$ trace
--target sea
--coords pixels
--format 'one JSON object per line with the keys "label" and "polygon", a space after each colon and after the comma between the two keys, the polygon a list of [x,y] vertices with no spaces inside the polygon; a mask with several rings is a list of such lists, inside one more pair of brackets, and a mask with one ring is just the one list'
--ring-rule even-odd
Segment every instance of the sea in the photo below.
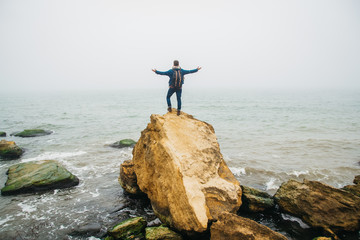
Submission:
{"label": "sea", "polygon": [[[132,148],[117,149],[107,146],[122,139],[132,139],[137,141],[149,122],[151,114],[165,114],[167,108],[165,98],[167,89],[127,89],[129,90],[69,91],[6,93],[0,95],[0,131],[6,131],[7,137],[1,138],[14,142],[26,151],[19,160],[0,160],[0,187],[3,187],[7,179],[6,172],[11,165],[24,162],[43,160],[57,160],[80,179],[80,184],[76,187],[33,194],[22,194],[14,196],[0,196],[0,239],[100,239],[111,226],[130,217],[144,216],[151,226],[160,223],[154,214],[148,201],[134,198],[125,193],[118,182],[120,163],[132,159]],[[304,179],[320,181],[338,188],[351,184],[355,176],[360,174],[360,90],[305,90],[295,89],[289,90],[271,89],[185,89],[183,91],[183,111],[213,126],[220,145],[221,152],[230,169],[241,184],[274,194],[281,184],[291,179],[300,181]],[[283,234],[290,239],[311,239],[321,233],[315,232],[299,219],[287,214],[279,213],[270,217],[265,214],[249,215],[249,217]],[[10,136],[13,132],[36,128],[53,131],[52,135],[30,138]],[[359,232],[344,236],[347,239],[359,239]],[[176,108],[176,99],[174,95],[171,101]]]}

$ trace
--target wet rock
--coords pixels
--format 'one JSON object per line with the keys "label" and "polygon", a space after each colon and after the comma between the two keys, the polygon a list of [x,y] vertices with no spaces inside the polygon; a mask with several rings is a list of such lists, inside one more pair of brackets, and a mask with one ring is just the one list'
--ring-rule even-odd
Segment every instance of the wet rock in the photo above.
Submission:
{"label": "wet rock", "polygon": [[0,131],[0,137],[6,137],[7,133],[6,135],[6,132],[4,132]]}
{"label": "wet rock", "polygon": [[242,199],[243,205],[242,203],[241,210],[242,210],[250,212],[261,212],[274,207],[275,205],[274,200],[271,195],[265,192],[252,188],[245,186],[241,186],[242,190]]}
{"label": "wet rock", "polygon": [[167,227],[163,226],[158,226],[160,227],[147,227],[145,230],[145,236],[146,240],[181,240],[183,239],[181,235],[173,231]]}
{"label": "wet rock", "polygon": [[240,239],[251,239],[274,240],[286,240],[287,238],[281,234],[274,231],[269,228],[254,221],[249,219],[238,216],[239,215],[224,212],[219,216],[218,221],[213,223],[210,230],[211,234],[211,239],[221,240]]}
{"label": "wet rock", "polygon": [[312,240],[333,240],[329,237],[317,237]]}
{"label": "wet rock", "polygon": [[124,139],[109,145],[110,147],[119,148],[130,147],[134,147],[136,143],[134,140],[130,139]]}
{"label": "wet rock", "polygon": [[23,154],[23,150],[14,143],[16,142],[11,141],[1,140],[0,143],[0,157],[3,159],[16,159],[18,158]]}
{"label": "wet rock", "polygon": [[137,237],[143,237],[143,232],[146,226],[146,221],[141,217],[136,217],[134,218],[128,219],[120,223],[115,226],[109,231],[108,230],[108,234],[116,239],[134,239]]}
{"label": "wet rock", "polygon": [[357,176],[356,175],[353,181],[353,183],[356,185],[348,185],[342,188],[342,189],[351,193],[359,197],[360,197],[360,175]]}
{"label": "wet rock", "polygon": [[136,195],[140,195],[144,194],[140,189],[137,183],[137,180],[136,175],[134,171],[134,165],[132,161],[128,160],[123,162],[120,166],[120,175],[118,179],[118,180],[120,184],[124,189],[126,191],[131,194]]}
{"label": "wet rock", "polygon": [[315,228],[322,228],[328,233],[344,231],[355,231],[359,230],[360,218],[360,198],[350,193],[316,181],[312,181],[304,180],[303,183],[293,180],[289,180],[289,181],[281,185],[274,197],[281,209],[300,218],[309,225]]}
{"label": "wet rock", "polygon": [[26,129],[28,130],[24,130],[24,131],[11,134],[12,135],[19,137],[35,137],[49,135],[53,132],[41,129]]}
{"label": "wet rock", "polygon": [[90,223],[79,227],[69,235],[76,236],[88,237],[97,235],[101,230],[101,225],[98,223]]}
{"label": "wet rock", "polygon": [[38,161],[22,163],[11,166],[7,171],[8,177],[7,181],[5,185],[1,190],[1,195],[11,195],[23,193],[43,191],[45,190],[54,189],[65,188],[73,186],[78,185],[79,179],[62,166],[56,161],[52,160],[46,160],[42,161]]}
{"label": "wet rock", "polygon": [[359,175],[355,176],[355,177],[353,181],[354,184],[360,184],[360,175]]}
{"label": "wet rock", "polygon": [[188,234],[198,234],[207,231],[209,221],[215,220],[222,211],[236,212],[241,204],[241,189],[240,184],[228,168],[222,156],[213,127],[205,122],[195,119],[190,115],[183,113],[178,117],[174,111],[161,116],[153,114],[147,128],[143,131],[139,140],[133,150],[133,163],[138,185],[141,191],[147,194],[155,214],[162,222],[179,231]]}

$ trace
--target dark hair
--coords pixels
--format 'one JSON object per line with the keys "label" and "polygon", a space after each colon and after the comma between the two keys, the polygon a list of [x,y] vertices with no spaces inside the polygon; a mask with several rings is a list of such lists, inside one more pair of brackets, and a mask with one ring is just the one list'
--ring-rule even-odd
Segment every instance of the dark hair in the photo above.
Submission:
{"label": "dark hair", "polygon": [[178,60],[174,60],[174,64],[172,65],[176,66],[179,66],[179,61]]}

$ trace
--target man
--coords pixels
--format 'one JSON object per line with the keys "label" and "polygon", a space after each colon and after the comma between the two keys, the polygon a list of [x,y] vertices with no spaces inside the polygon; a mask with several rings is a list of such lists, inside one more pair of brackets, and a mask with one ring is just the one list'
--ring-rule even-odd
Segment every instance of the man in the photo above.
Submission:
{"label": "man", "polygon": [[152,69],[153,72],[160,75],[166,75],[170,78],[169,81],[169,88],[166,99],[167,100],[168,110],[170,113],[172,110],[171,103],[170,99],[173,94],[176,93],[178,106],[177,109],[177,115],[180,115],[181,107],[181,102],[182,86],[184,83],[184,75],[197,72],[197,71],[201,69],[201,67],[197,67],[196,69],[190,70],[186,70],[182,69],[179,65],[179,61],[175,59],[172,69],[171,69],[165,72],[157,71],[156,69]]}

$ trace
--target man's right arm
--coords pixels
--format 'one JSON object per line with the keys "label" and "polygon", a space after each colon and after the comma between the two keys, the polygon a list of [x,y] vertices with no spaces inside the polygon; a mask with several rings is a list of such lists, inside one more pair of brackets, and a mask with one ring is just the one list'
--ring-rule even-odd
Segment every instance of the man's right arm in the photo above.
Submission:
{"label": "man's right arm", "polygon": [[165,75],[170,76],[171,72],[171,70],[165,71],[166,72],[159,71],[155,69],[153,71],[157,74],[161,75]]}

